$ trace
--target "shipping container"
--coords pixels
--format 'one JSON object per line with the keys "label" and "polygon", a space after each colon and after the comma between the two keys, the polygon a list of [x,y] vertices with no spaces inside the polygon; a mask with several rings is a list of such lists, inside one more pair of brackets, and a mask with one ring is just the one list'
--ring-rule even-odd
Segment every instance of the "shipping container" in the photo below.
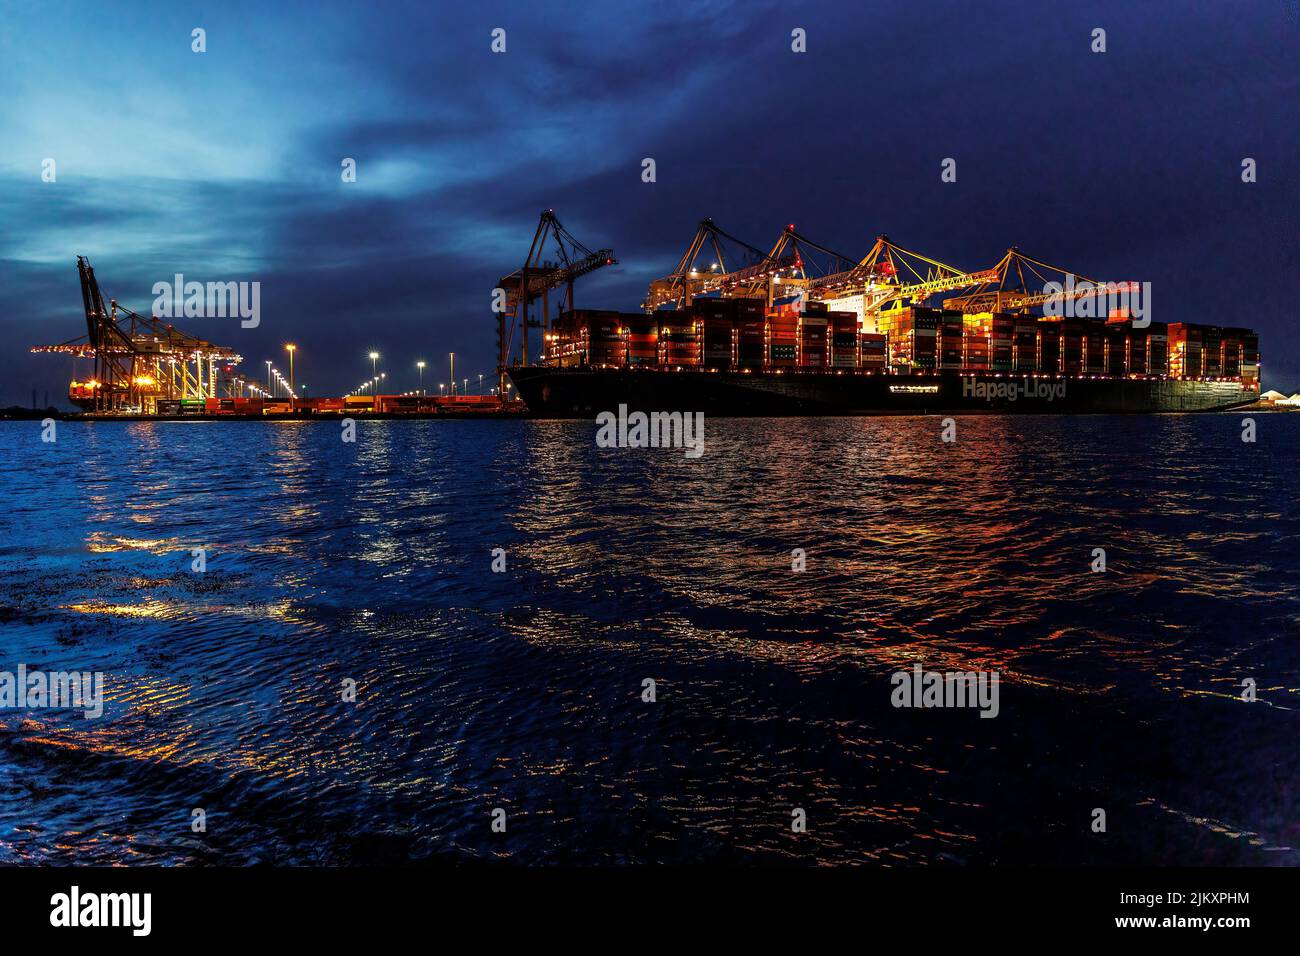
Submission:
{"label": "shipping container", "polygon": [[773,343],[770,347],[770,360],[773,365],[786,365],[793,366],[796,361],[796,356],[797,346],[793,343],[783,344]]}
{"label": "shipping container", "polygon": [[729,322],[733,320],[736,314],[736,300],[728,298],[707,298],[695,297],[691,304],[691,312],[697,320],[712,319],[720,319]]}
{"label": "shipping container", "polygon": [[749,322],[762,322],[767,308],[766,300],[762,299],[741,298],[733,300],[735,304],[735,318],[738,324]]}

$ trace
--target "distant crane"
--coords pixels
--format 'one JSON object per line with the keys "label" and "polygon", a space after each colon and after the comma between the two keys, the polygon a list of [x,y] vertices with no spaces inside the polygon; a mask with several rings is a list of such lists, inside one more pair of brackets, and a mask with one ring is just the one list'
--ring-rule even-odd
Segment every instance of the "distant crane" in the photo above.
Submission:
{"label": "distant crane", "polygon": [[[509,364],[516,322],[521,326],[521,365],[528,366],[530,359],[529,328],[540,328],[544,337],[550,332],[549,296],[551,289],[563,289],[559,303],[561,311],[574,309],[574,280],[616,262],[612,249],[590,250],[565,229],[551,209],[540,213],[539,223],[523,266],[500,280],[498,287],[504,294],[504,301],[496,304],[498,324],[498,396],[506,395],[506,369]],[[530,304],[538,298],[542,299],[542,321],[530,318]],[[545,260],[548,243],[552,245],[557,260]]]}
{"label": "distant crane", "polygon": [[112,300],[106,306],[88,258],[78,255],[77,262],[88,335],[56,345],[33,347],[32,353],[64,354],[93,359],[93,375],[89,380],[70,384],[69,400],[90,411],[111,412],[126,407],[140,408],[159,399],[201,399],[216,396],[216,367],[218,363],[236,364],[243,359],[234,351],[183,332],[154,317],[141,315]]}

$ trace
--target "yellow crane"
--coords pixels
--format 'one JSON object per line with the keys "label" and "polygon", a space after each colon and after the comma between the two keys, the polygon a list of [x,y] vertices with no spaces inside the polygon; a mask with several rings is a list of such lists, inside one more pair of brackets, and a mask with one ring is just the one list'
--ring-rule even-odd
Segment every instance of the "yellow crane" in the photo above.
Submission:
{"label": "yellow crane", "polygon": [[[969,294],[944,300],[944,307],[959,310],[965,313],[1027,311],[1032,308],[1095,295],[1098,290],[1135,291],[1137,283],[1108,283],[1085,277],[1026,255],[1013,245],[992,269],[985,271],[990,278]],[[1035,288],[1030,276],[1038,280]],[[1048,278],[1054,274],[1060,278]]]}

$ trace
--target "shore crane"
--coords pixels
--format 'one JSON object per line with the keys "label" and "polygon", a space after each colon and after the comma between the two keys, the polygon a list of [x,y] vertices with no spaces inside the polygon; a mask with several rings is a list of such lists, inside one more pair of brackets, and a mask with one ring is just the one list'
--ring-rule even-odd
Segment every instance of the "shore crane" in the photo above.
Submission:
{"label": "shore crane", "polygon": [[[524,367],[530,364],[529,328],[541,329],[544,340],[550,329],[549,301],[551,289],[562,289],[558,305],[561,311],[572,310],[574,306],[574,283],[576,279],[617,262],[612,249],[590,250],[565,229],[551,209],[540,213],[538,225],[523,266],[501,279],[495,292],[493,308],[497,312],[498,330],[498,395],[504,399],[506,392],[506,370],[510,361],[516,323],[521,327],[520,361]],[[530,317],[530,307],[539,297],[542,301],[541,321]],[[555,260],[546,259],[548,247],[554,251]]]}
{"label": "shore crane", "polygon": [[71,382],[68,400],[94,412],[112,412],[128,406],[141,409],[162,399],[202,399],[217,396],[217,364],[233,366],[243,360],[237,352],[181,331],[153,316],[143,316],[111,299],[106,305],[89,259],[78,255],[77,263],[87,328],[86,336],[55,345],[32,347],[32,353],[61,354],[93,359],[93,376],[85,382]]}
{"label": "shore crane", "polygon": [[[700,222],[694,236],[673,272],[650,283],[642,308],[649,313],[668,303],[673,303],[675,308],[682,308],[695,296],[717,292],[728,297],[757,295],[769,287],[772,279],[783,272],[795,273],[799,266],[796,255],[782,255],[779,245],[768,253],[728,233],[707,217]],[[723,241],[738,247],[746,264],[740,265],[732,258],[736,268],[729,269]],[[707,268],[700,268],[698,258],[705,248],[713,250],[714,262]]]}
{"label": "shore crane", "polygon": [[[1013,245],[992,269],[986,271],[990,278],[969,294],[944,300],[944,307],[968,313],[979,312],[1025,312],[1034,307],[1096,295],[1098,291],[1137,291],[1137,283],[1107,283],[1085,277],[1026,255]],[[1047,287],[1054,283],[1062,288],[1060,292],[1047,292]],[[1038,280],[1037,289],[1032,288],[1026,272]],[[1050,279],[1041,270],[1059,275],[1061,280]]]}

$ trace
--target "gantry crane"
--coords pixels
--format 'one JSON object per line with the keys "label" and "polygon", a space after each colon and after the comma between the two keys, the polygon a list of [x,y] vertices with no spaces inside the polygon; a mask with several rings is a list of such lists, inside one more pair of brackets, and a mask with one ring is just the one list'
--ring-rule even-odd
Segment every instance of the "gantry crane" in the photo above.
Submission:
{"label": "gantry crane", "polygon": [[809,295],[827,299],[862,295],[863,315],[877,312],[886,304],[907,300],[922,302],[941,292],[977,287],[996,278],[995,270],[968,272],[898,245],[884,235],[880,235],[857,265],[843,272],[809,280]]}
{"label": "gantry crane", "polygon": [[152,316],[143,316],[111,300],[106,306],[88,258],[79,255],[77,261],[88,335],[56,345],[33,347],[32,352],[70,355],[93,360],[93,375],[88,381],[71,383],[68,399],[91,412],[113,412],[129,406],[147,412],[146,406],[162,399],[202,399],[215,396],[217,387],[216,364],[236,364],[243,359],[234,351],[181,331]]}
{"label": "gantry crane", "polygon": [[[887,236],[879,235],[866,255],[856,261],[799,233],[793,224],[786,226],[770,252],[765,253],[725,232],[710,220],[703,221],[674,272],[651,284],[644,307],[649,311],[671,301],[680,308],[696,295],[716,292],[724,296],[766,297],[770,305],[779,285],[804,290],[810,298],[830,299],[862,295],[862,312],[872,313],[889,303],[908,299],[922,301],[940,292],[977,287],[997,278],[994,269],[970,273],[895,244]],[[743,246],[758,261],[741,269],[727,270],[719,236]],[[709,269],[700,269],[696,263],[699,253],[710,246],[719,260]],[[812,250],[822,254],[828,261],[845,268],[829,268],[814,275]]]}
{"label": "gantry crane", "polygon": [[[959,310],[967,313],[1001,311],[1023,311],[1052,302],[1059,302],[1094,295],[1098,288],[1120,291],[1134,289],[1135,283],[1106,283],[1088,278],[1030,257],[1013,245],[992,269],[987,270],[990,278],[969,294],[944,300],[944,307]],[[1048,292],[1045,287],[1052,281],[1040,269],[1060,275],[1061,292]],[[1026,275],[1026,271],[1039,280],[1038,290],[1031,289]],[[1073,285],[1066,280],[1073,277]]]}
{"label": "gantry crane", "polygon": [[[683,308],[694,296],[716,292],[727,297],[751,297],[765,293],[770,295],[771,280],[784,273],[794,274],[801,266],[796,255],[782,253],[780,240],[772,251],[767,253],[725,231],[709,218],[700,222],[692,240],[672,273],[650,283],[642,308],[649,313],[670,302],[677,308]],[[723,240],[739,247],[746,264],[733,263],[736,267],[729,270]],[[698,258],[706,248],[713,251],[714,260],[707,268],[699,268]]]}
{"label": "gantry crane", "polygon": [[[561,288],[560,311],[572,310],[574,306],[574,281],[600,268],[616,264],[612,249],[590,250],[570,234],[562,225],[551,209],[542,212],[524,266],[500,280],[498,287],[504,294],[504,300],[496,304],[498,323],[498,396],[504,398],[506,391],[506,369],[509,363],[516,321],[521,319],[521,363],[526,367],[530,362],[529,328],[540,328],[544,336],[550,332],[549,294],[552,289]],[[542,320],[538,321],[530,317],[530,304],[538,298],[542,298]],[[553,243],[557,260],[545,260],[548,242]]]}

